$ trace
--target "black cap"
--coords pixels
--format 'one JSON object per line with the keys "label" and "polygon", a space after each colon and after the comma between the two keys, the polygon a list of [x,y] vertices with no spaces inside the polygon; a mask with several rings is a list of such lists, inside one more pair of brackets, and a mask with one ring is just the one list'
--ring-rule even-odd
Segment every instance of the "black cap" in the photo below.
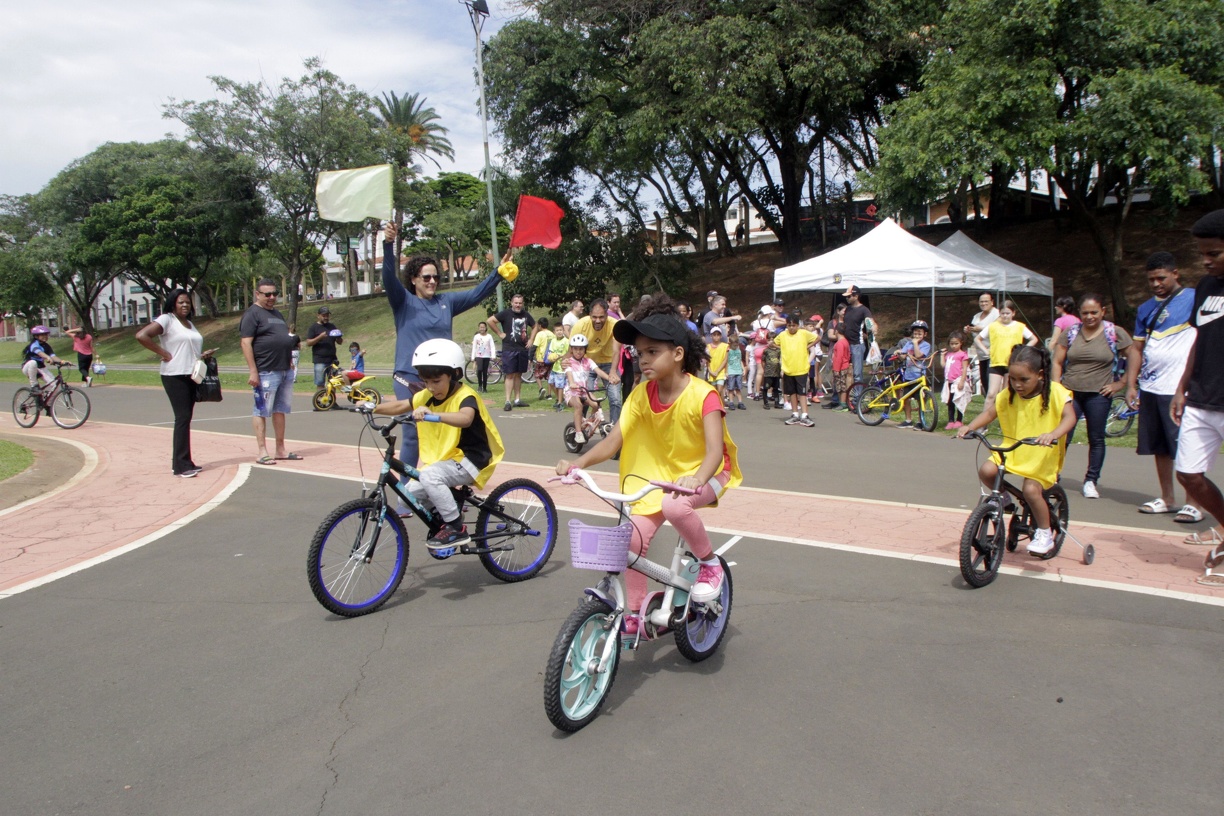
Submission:
{"label": "black cap", "polygon": [[711,290],[706,293],[707,300],[708,299],[719,295],[718,291],[712,290]]}
{"label": "black cap", "polygon": [[844,295],[848,295],[852,294],[857,295],[861,294],[860,288],[856,285],[849,286]]}
{"label": "black cap", "polygon": [[779,307],[784,306],[784,300],[781,298],[775,298],[772,305]]}
{"label": "black cap", "polygon": [[326,306],[320,306],[317,311],[318,314],[330,314],[330,309]]}
{"label": "black cap", "polygon": [[685,345],[688,341],[691,332],[677,317],[663,314],[653,314],[640,321],[634,321],[626,319],[618,321],[613,325],[613,337],[623,345],[629,345],[635,342],[639,335],[644,335],[649,338],[670,342],[676,345]]}

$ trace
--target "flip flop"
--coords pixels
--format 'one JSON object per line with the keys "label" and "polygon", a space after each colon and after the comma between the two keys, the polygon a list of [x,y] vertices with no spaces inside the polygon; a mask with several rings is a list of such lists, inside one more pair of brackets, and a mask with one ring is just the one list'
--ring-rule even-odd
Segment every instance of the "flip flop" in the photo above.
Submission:
{"label": "flip flop", "polygon": [[296,453],[291,452],[287,456],[283,457],[276,457],[277,460],[282,460],[301,461],[305,457],[302,457]]}
{"label": "flip flop", "polygon": [[1214,572],[1209,569],[1204,575],[1196,579],[1196,583],[1206,586],[1213,586],[1224,587],[1224,574]]}
{"label": "flip flop", "polygon": [[1163,514],[1177,512],[1164,502],[1162,498],[1156,498],[1145,503],[1138,508],[1138,512],[1145,514]]}
{"label": "flip flop", "polygon": [[1186,504],[1178,512],[1173,521],[1180,523],[1196,523],[1202,521],[1204,517],[1201,511],[1192,505]]}
{"label": "flip flop", "polygon": [[1196,531],[1183,539],[1183,543],[1193,545],[1204,545],[1217,547],[1224,543],[1224,539],[1214,527],[1206,531]]}
{"label": "flip flop", "polygon": [[256,460],[254,464],[261,465],[275,465],[276,463],[273,457],[265,455]]}
{"label": "flip flop", "polygon": [[1208,586],[1224,586],[1224,572],[1215,571],[1224,564],[1224,546],[1218,545],[1207,554],[1205,561],[1205,574],[1195,580],[1198,584]]}

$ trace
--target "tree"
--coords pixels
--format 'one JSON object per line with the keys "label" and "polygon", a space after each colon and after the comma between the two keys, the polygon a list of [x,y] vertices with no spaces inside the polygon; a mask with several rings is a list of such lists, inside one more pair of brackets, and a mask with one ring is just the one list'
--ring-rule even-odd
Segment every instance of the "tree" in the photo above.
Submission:
{"label": "tree", "polygon": [[43,311],[55,307],[59,301],[59,292],[38,262],[26,248],[12,245],[0,250],[0,312],[14,314],[30,327],[39,322]]}
{"label": "tree", "polygon": [[1157,201],[1184,203],[1192,190],[1207,188],[1212,182],[1201,170],[1207,157],[1214,157],[1224,111],[1224,7],[1211,0],[1023,0],[966,0],[951,7],[940,26],[931,61],[924,72],[921,91],[897,105],[880,137],[881,159],[870,184],[889,207],[905,207],[948,194],[966,177],[977,182],[989,175],[1001,184],[1019,169],[1045,168],[1067,199],[1069,210],[1097,246],[1109,294],[1120,320],[1129,315],[1122,270],[1124,226],[1139,192],[1150,190]]}
{"label": "tree", "polygon": [[318,57],[305,60],[305,74],[296,80],[283,78],[276,90],[262,83],[245,85],[223,77],[210,78],[222,98],[203,102],[173,102],[165,107],[165,115],[185,123],[190,141],[212,149],[227,149],[252,158],[257,168],[260,190],[267,213],[266,244],[283,263],[289,280],[289,323],[295,323],[298,309],[297,289],[308,261],[336,233],[339,225],[319,219],[314,190],[319,172],[375,164],[380,153],[370,98],[323,68]]}
{"label": "tree", "polygon": [[373,100],[377,115],[378,126],[385,136],[383,148],[384,156],[399,170],[396,187],[396,224],[401,230],[397,237],[397,256],[404,240],[402,232],[406,192],[405,186],[420,173],[413,161],[418,156],[429,159],[440,168],[435,155],[454,160],[454,150],[446,134],[450,131],[439,123],[440,117],[433,108],[424,106],[426,101],[417,94],[410,94],[400,97],[391,92]]}

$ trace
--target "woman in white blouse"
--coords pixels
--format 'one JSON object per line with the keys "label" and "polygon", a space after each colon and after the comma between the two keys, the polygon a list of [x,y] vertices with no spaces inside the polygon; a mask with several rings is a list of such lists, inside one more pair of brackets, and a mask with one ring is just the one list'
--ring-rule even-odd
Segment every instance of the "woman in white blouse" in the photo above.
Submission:
{"label": "woman in white blouse", "polygon": [[216,349],[203,351],[203,338],[190,319],[193,314],[192,297],[186,290],[179,288],[170,292],[164,305],[164,313],[137,331],[136,340],[161,358],[160,370],[163,386],[170,401],[174,416],[172,470],[175,475],[184,478],[195,477],[201,470],[192,459],[190,443],[190,428],[195,402],[195,385],[191,376],[196,361],[211,356]]}

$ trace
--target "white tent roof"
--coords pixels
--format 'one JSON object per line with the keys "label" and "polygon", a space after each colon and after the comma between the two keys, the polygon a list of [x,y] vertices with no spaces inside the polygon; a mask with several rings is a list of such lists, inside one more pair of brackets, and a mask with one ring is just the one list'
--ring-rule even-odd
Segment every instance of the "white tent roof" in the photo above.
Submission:
{"label": "white tent roof", "polygon": [[1002,279],[1003,284],[993,287],[998,290],[1018,294],[1054,295],[1052,278],[1034,272],[1009,261],[989,251],[959,230],[939,245],[940,249],[981,267],[992,271]]}
{"label": "white tent roof", "polygon": [[[975,293],[982,291],[1010,291],[1018,293],[1052,294],[1052,280],[1000,259],[974,243],[978,250],[996,260],[990,265],[952,253],[931,245],[909,233],[889,217],[862,237],[845,246],[795,265],[774,270],[774,291],[843,291],[853,283],[865,291],[882,293],[915,292]],[[1006,264],[1028,278],[1020,278],[1016,272],[1002,269],[998,264]],[[1014,280],[1017,286],[1007,286],[1008,280]],[[1044,281],[1044,289],[1039,288],[1040,281]]]}

